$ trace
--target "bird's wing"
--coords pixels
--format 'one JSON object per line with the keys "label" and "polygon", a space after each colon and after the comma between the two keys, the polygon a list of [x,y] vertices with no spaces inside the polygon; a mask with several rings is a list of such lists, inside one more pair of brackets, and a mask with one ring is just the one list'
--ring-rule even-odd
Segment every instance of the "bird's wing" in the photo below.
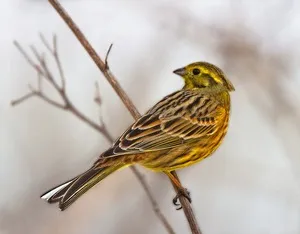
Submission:
{"label": "bird's wing", "polygon": [[113,145],[113,146],[101,155],[101,158],[118,156],[120,155],[140,153],[168,149],[184,144],[199,140],[213,134],[217,131],[220,118],[223,118],[225,110],[214,97],[190,91],[185,91],[181,90],[171,94],[163,99],[158,103],[144,115],[140,118],[128,129],[122,135]]}

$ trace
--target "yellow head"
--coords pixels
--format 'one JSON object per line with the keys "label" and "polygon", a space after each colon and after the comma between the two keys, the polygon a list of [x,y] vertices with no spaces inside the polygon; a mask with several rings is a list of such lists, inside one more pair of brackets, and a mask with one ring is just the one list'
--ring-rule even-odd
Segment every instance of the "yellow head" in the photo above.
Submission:
{"label": "yellow head", "polygon": [[195,88],[211,90],[222,91],[235,91],[234,87],[231,82],[227,79],[221,69],[212,64],[205,62],[196,62],[175,70],[174,73],[184,78],[185,84],[184,89],[195,89]]}

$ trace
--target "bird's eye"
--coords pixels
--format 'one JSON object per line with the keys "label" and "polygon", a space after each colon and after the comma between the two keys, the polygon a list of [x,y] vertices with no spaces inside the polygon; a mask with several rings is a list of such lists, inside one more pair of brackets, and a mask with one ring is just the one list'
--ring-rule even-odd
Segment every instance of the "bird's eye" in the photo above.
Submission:
{"label": "bird's eye", "polygon": [[192,71],[194,75],[196,75],[200,74],[200,70],[198,68],[194,68],[196,69],[192,69],[194,70]]}

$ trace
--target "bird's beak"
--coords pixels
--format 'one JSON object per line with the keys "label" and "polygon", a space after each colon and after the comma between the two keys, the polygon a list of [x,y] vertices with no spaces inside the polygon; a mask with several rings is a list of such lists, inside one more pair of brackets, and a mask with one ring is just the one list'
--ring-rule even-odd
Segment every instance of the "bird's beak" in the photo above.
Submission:
{"label": "bird's beak", "polygon": [[183,76],[187,74],[187,73],[185,68],[180,68],[175,70],[172,72],[178,75],[181,76]]}

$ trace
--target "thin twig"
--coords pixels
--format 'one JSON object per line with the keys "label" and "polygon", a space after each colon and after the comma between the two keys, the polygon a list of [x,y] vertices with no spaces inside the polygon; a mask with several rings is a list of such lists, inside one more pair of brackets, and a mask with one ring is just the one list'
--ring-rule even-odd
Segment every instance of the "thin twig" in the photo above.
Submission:
{"label": "thin twig", "polygon": [[[137,109],[131,100],[122,88],[115,77],[105,64],[101,59],[94,49],[90,44],[84,35],[69,15],[57,0],[48,0],[69,27],[90,56],[93,60],[97,66],[114,89],[134,118],[137,119],[141,116]],[[189,224],[193,234],[201,234],[200,229],[193,212],[191,205],[184,196],[180,197],[180,201]],[[176,172],[172,173],[177,176]]]}
{"label": "thin twig", "polygon": [[23,102],[33,97],[34,95],[35,97],[35,94],[31,92],[19,98],[12,101],[11,100],[11,105],[14,106],[15,106],[22,103]]}
{"label": "thin twig", "polygon": [[111,43],[105,57],[105,64],[104,62],[105,66],[105,69],[108,70],[109,68],[108,62],[108,58],[110,54],[113,44]]}
{"label": "thin twig", "polygon": [[[57,84],[52,74],[48,68],[48,66],[45,60],[45,56],[41,54],[36,50],[34,46],[30,47],[34,55],[38,61],[38,64],[35,63],[25,51],[19,43],[15,41],[14,43],[29,64],[31,66],[36,70],[38,77],[38,89],[36,90],[30,85],[28,85],[30,91],[31,92],[11,102],[13,106],[20,104],[30,98],[35,96],[40,98],[49,104],[57,108],[68,111],[73,114],[82,121],[101,133],[111,144],[114,139],[109,132],[102,118],[102,116],[100,113],[100,125],[96,123],[87,117],[76,108],[72,103],[68,97],[63,82],[61,87]],[[147,183],[140,172],[133,165],[131,168],[133,172],[138,179],[145,191],[150,201],[154,211],[165,227],[169,234],[175,234],[171,226],[168,222],[166,218],[159,209],[158,204],[154,198]],[[41,34],[40,37],[45,47],[47,48],[54,58],[57,66],[60,71],[61,80],[63,81],[65,78],[61,63],[60,62],[57,50],[56,39],[53,39],[53,49],[44,37]],[[62,104],[51,99],[43,92],[41,88],[43,79],[47,80],[53,88],[57,91],[63,102]],[[100,94],[99,86],[96,82],[96,92],[94,101],[100,108],[101,111],[101,103],[102,105]],[[56,38],[55,34],[53,38]]]}
{"label": "thin twig", "polygon": [[38,73],[38,89],[41,93],[42,91],[42,77],[40,73]]}
{"label": "thin twig", "polygon": [[19,51],[23,56],[29,64],[31,66],[36,70],[37,70],[38,73],[42,73],[42,71],[41,71],[39,66],[36,67],[36,65],[33,61],[27,54],[25,51],[20,45],[17,41],[14,41],[14,44]]}

